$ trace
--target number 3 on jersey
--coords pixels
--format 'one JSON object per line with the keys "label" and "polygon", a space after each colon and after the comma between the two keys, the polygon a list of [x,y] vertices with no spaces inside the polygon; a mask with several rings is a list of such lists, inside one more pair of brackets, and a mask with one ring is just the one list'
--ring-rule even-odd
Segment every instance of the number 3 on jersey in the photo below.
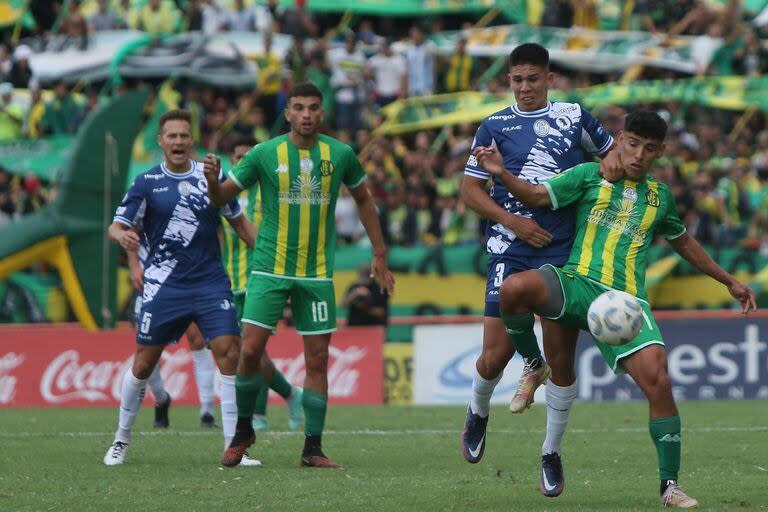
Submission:
{"label": "number 3 on jersey", "polygon": [[313,322],[326,322],[328,319],[328,307],[326,301],[313,301],[311,305],[312,309],[312,314]]}

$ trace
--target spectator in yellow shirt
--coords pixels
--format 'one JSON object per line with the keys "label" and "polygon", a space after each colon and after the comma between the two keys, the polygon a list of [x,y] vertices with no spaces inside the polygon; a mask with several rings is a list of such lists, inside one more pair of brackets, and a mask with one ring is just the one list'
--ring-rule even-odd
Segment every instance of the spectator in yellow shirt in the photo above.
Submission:
{"label": "spectator in yellow shirt", "polygon": [[158,37],[174,33],[178,30],[181,17],[181,13],[172,2],[157,0],[149,0],[149,2],[138,11],[137,28],[146,32],[153,37]]}
{"label": "spectator in yellow shirt", "polygon": [[282,63],[280,58],[272,52],[272,38],[271,34],[264,34],[264,52],[254,60],[259,70],[258,81],[258,91],[259,97],[258,104],[263,110],[267,127],[272,127],[277,118],[277,101],[282,83]]}
{"label": "spectator in yellow shirt", "polygon": [[0,85],[0,141],[14,140],[21,137],[24,117],[24,113],[21,107],[17,104],[12,102],[13,90],[12,83],[5,82]]}

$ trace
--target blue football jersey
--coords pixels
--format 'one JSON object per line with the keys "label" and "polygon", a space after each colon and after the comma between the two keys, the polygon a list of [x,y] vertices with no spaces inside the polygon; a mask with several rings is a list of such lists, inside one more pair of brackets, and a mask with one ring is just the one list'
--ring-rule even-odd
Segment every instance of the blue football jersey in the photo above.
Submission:
{"label": "blue football jersey", "polygon": [[229,288],[229,280],[221,262],[218,234],[220,215],[230,218],[235,218],[242,214],[238,201],[234,199],[221,209],[214,208],[207,194],[207,184],[203,172],[203,163],[192,161],[191,169],[183,174],[172,173],[163,164],[137,176],[116,212],[114,220],[130,227],[140,227],[146,240],[148,252],[145,263],[143,300],[150,303],[161,289],[171,290],[193,286],[202,291]]}
{"label": "blue football jersey", "polygon": [[[587,155],[602,155],[612,146],[613,139],[593,116],[576,103],[549,103],[544,109],[530,112],[522,112],[514,105],[497,112],[485,119],[478,128],[472,146],[472,151],[478,146],[495,146],[501,153],[507,170],[531,183],[538,184],[585,161]],[[555,211],[548,208],[527,209],[508,192],[499,179],[494,178],[490,194],[496,203],[510,212],[536,220],[539,225],[553,235],[553,242],[545,248],[536,248],[516,238],[515,233],[498,223],[489,223],[486,231],[488,252],[492,254],[504,254],[518,256],[550,256],[554,259],[567,257],[570,251],[574,234],[574,211],[568,208]],[[487,179],[491,177],[478,163],[474,155],[470,155],[465,168],[465,174],[476,178]]]}

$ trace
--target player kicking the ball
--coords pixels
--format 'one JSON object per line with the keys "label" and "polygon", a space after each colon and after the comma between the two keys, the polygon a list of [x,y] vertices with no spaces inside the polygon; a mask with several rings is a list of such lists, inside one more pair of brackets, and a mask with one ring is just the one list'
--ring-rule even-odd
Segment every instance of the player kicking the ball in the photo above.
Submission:
{"label": "player kicking the ball", "polygon": [[325,421],[328,397],[327,363],[331,333],[336,330],[335,297],[333,282],[335,235],[334,212],[341,185],[347,186],[356,203],[361,220],[371,241],[374,253],[371,269],[383,289],[392,294],[393,278],[387,264],[387,253],[373,201],[364,183],[366,176],[356,156],[348,145],[318,133],[323,118],[322,92],[311,82],[295,85],[289,93],[285,113],[291,132],[258,145],[249,152],[232,171],[229,179],[220,184],[217,179],[218,169],[205,169],[209,195],[214,205],[223,205],[243,191],[258,184],[261,193],[262,217],[248,281],[243,317],[243,338],[236,379],[238,417],[236,434],[222,458],[222,464],[229,467],[237,465],[245,450],[256,440],[251,420],[261,388],[266,383],[258,365],[268,340],[280,317],[289,297],[297,331],[303,335],[306,373],[302,402],[305,415],[305,445],[300,462],[302,466],[332,468],[340,467],[324,455],[320,446]]}
{"label": "player kicking the ball", "polygon": [[[697,241],[688,234],[678,215],[674,198],[669,188],[647,175],[652,163],[663,154],[667,125],[655,112],[639,111],[628,116],[618,142],[620,161],[625,173],[625,178],[611,184],[600,176],[597,163],[582,164],[539,185],[533,185],[506,171],[496,148],[482,147],[476,149],[477,159],[486,171],[502,180],[507,189],[526,206],[559,209],[573,204],[576,209],[576,237],[567,264],[561,269],[548,265],[514,275],[505,280],[501,288],[501,310],[505,325],[512,338],[533,335],[534,313],[587,331],[587,312],[592,300],[608,289],[622,290],[637,297],[643,309],[643,325],[639,335],[626,345],[614,346],[596,342],[609,366],[617,373],[628,372],[649,401],[649,430],[657,451],[662,506],[688,508],[697,506],[698,502],[684,493],[677,484],[681,450],[681,424],[667,372],[667,359],[661,334],[650,309],[644,287],[647,252],[655,233],[666,238],[675,251],[699,270],[727,286],[732,296],[740,302],[744,313],[756,308],[753,292],[714,262]],[[555,497],[562,492],[564,481],[559,453],[555,453],[558,463],[542,471],[540,489],[544,495]],[[548,409],[548,415],[558,413]],[[567,417],[557,419],[567,423]]]}

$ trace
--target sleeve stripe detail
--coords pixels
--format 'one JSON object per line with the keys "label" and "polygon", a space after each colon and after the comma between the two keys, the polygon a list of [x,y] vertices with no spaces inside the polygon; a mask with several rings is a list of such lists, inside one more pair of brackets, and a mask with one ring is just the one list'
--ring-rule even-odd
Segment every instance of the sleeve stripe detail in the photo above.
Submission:
{"label": "sleeve stripe detail", "polygon": [[665,240],[673,240],[678,238],[683,235],[687,232],[687,229],[684,227],[682,231],[680,233],[673,236],[664,237],[667,239]]}
{"label": "sleeve stripe detail", "polygon": [[551,186],[548,182],[545,181],[542,183],[547,191],[551,201],[551,207],[553,210],[557,210],[559,206],[556,195],[555,195],[554,191]]}
{"label": "sleeve stripe detail", "polygon": [[613,137],[609,135],[609,138],[605,145],[597,151],[597,155],[602,155],[610,148],[614,141]]}
{"label": "sleeve stripe detail", "polygon": [[236,177],[232,171],[230,171],[228,175],[228,176],[241,190],[245,190],[246,189]]}
{"label": "sleeve stripe detail", "polygon": [[363,175],[358,181],[351,185],[348,185],[347,187],[348,189],[352,189],[356,188],[366,181],[368,177],[367,175]]}
{"label": "sleeve stripe detail", "polygon": [[232,220],[233,220],[243,215],[243,213],[242,209],[238,209],[234,214],[230,213],[226,214],[221,214],[226,218]]}
{"label": "sleeve stripe detail", "polygon": [[490,174],[484,172],[471,169],[467,168],[465,168],[464,173],[467,175],[478,178],[482,179],[486,179],[490,178]]}
{"label": "sleeve stripe detail", "polygon": [[130,220],[124,217],[120,216],[116,216],[113,218],[113,222],[118,222],[131,228],[134,226],[134,223]]}

